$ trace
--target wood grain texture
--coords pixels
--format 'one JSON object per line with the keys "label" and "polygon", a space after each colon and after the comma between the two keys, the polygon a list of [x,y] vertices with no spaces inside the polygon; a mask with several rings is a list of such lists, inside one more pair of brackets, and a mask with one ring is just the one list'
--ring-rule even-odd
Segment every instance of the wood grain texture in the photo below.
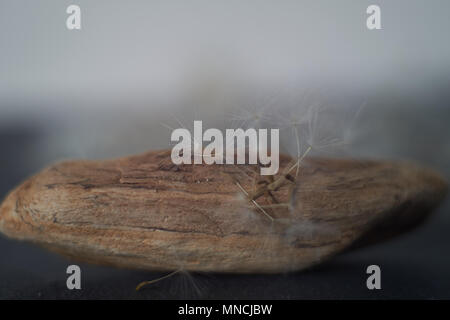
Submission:
{"label": "wood grain texture", "polygon": [[86,262],[149,270],[173,270],[180,269],[211,272],[269,273],[303,269],[319,262],[349,247],[382,240],[405,231],[421,222],[445,195],[448,186],[437,173],[410,164],[376,161],[308,158],[304,160],[298,178],[255,198],[257,205],[263,207],[266,215],[245,195],[240,186],[250,195],[281,177],[286,168],[292,165],[292,158],[281,155],[279,174],[272,179],[259,176],[259,167],[255,165],[175,165],[171,162],[169,149],[114,160],[98,161],[69,161],[52,166],[26,181],[7,196],[0,209],[0,231],[12,238],[32,241],[69,257]]}

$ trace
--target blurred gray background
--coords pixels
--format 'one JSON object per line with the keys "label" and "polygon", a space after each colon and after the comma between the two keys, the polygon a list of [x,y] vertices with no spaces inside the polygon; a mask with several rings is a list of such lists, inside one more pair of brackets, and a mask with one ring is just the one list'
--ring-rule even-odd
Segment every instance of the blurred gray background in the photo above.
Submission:
{"label": "blurred gray background", "polygon": [[[206,121],[208,127],[226,128],[237,118],[263,110],[276,116],[280,109],[295,109],[316,100],[337,106],[352,128],[348,154],[355,156],[412,160],[434,168],[450,179],[450,80],[449,1],[285,1],[82,1],[25,1],[1,0],[0,7],[0,197],[27,177],[53,162],[67,158],[96,158],[113,157],[171,146],[168,126],[179,127],[179,120],[189,127],[195,119]],[[450,298],[450,260],[448,256],[450,205],[448,198],[429,222],[414,232],[389,243],[344,255],[319,268],[303,273],[274,276],[193,275],[171,279],[141,293],[134,293],[133,288],[139,282],[159,275],[83,265],[83,291],[74,293],[65,289],[65,268],[70,262],[30,245],[0,238],[0,298],[382,298]],[[379,264],[383,272],[383,290],[370,293],[365,287],[365,267],[370,264]],[[82,30],[66,30],[66,9],[71,3],[81,6]],[[380,5],[382,30],[369,31],[366,27],[366,8],[371,4]]]}

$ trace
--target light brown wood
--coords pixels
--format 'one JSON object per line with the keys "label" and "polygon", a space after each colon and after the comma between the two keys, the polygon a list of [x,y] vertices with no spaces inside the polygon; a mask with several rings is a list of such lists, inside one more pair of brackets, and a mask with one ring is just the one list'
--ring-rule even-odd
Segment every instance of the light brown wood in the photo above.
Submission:
{"label": "light brown wood", "polygon": [[[170,151],[164,150],[114,160],[98,161],[69,161],[52,166],[26,181],[7,196],[0,209],[0,231],[12,238],[32,241],[72,258],[87,262],[150,270],[183,270],[212,272],[267,273],[299,270],[315,264],[349,247],[382,240],[405,231],[420,223],[445,195],[447,186],[441,177],[432,171],[409,164],[377,161],[304,158],[298,177],[286,172],[293,162],[289,156],[281,156],[279,174],[271,178],[259,176],[259,167],[255,165],[173,165],[170,158]],[[267,192],[260,191],[268,185]]]}

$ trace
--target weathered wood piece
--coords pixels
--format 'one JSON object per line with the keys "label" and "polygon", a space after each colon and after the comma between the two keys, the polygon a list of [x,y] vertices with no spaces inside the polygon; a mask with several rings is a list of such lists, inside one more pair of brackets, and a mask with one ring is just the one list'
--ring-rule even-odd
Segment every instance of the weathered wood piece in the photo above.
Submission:
{"label": "weathered wood piece", "polygon": [[[169,151],[155,151],[140,155],[105,161],[69,161],[52,166],[24,182],[7,196],[0,208],[0,231],[12,238],[32,241],[69,257],[87,262],[149,270],[183,270],[212,272],[269,273],[304,269],[359,243],[379,241],[409,229],[423,220],[445,195],[447,186],[441,177],[432,171],[404,163],[333,159],[305,158],[296,179],[285,170],[295,162],[288,156],[281,156],[279,174],[271,178],[259,176],[259,168],[255,165],[172,165]],[[265,185],[270,186],[264,194],[261,190]]]}

